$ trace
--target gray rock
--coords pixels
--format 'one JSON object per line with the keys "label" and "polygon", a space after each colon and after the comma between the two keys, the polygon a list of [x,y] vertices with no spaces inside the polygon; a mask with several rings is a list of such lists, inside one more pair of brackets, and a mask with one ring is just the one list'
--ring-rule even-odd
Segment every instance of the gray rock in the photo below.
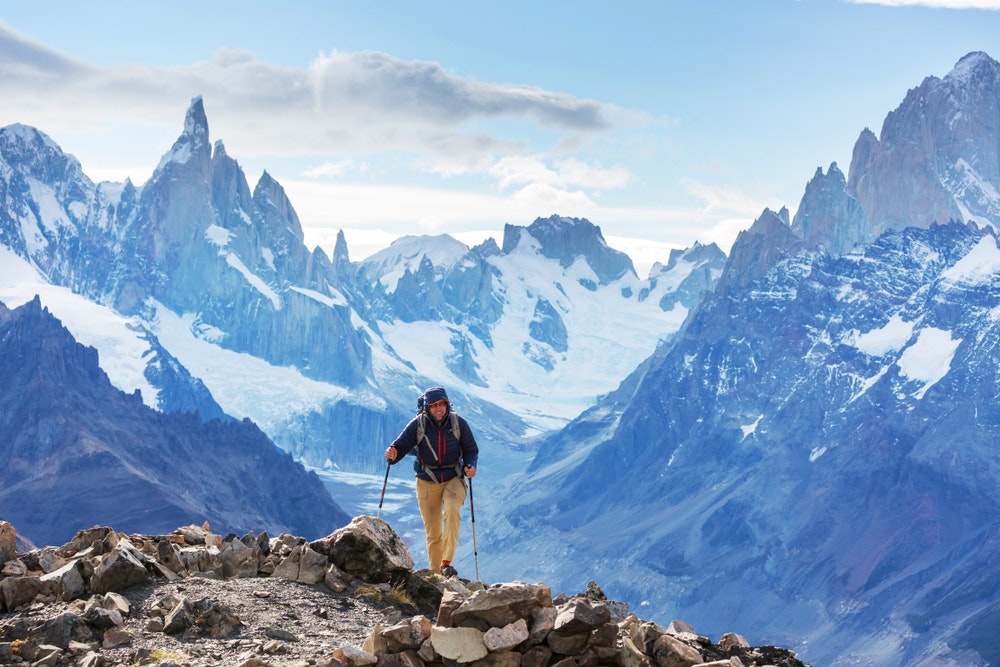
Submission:
{"label": "gray rock", "polygon": [[15,558],[16,554],[16,530],[9,522],[0,520],[0,566]]}
{"label": "gray rock", "polygon": [[22,577],[11,577],[0,580],[0,596],[3,600],[4,608],[8,611],[13,611],[19,607],[31,601],[46,589],[39,577],[35,576],[24,576]]}
{"label": "gray rock", "polygon": [[353,519],[350,524],[333,532],[328,536],[309,544],[312,549],[324,555],[343,570],[364,581],[375,583],[388,581],[394,573],[405,573],[413,569],[414,562],[409,550],[395,531],[384,521],[375,517],[361,516]]}
{"label": "gray rock", "polygon": [[551,590],[543,584],[506,583],[495,587],[475,592],[452,613],[453,624],[460,625],[470,620],[483,620],[492,627],[501,627],[513,622],[520,618],[529,619],[539,607],[552,607]]}
{"label": "gray rock", "polygon": [[147,558],[135,548],[129,540],[123,538],[101,561],[95,569],[90,582],[92,590],[96,593],[122,590],[136,584],[143,583],[150,580],[151,576],[146,567]]}

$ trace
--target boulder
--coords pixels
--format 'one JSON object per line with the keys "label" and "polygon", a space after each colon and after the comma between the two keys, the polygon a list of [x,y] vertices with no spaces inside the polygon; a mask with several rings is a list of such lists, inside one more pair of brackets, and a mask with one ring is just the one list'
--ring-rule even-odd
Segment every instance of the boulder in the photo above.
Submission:
{"label": "boulder", "polygon": [[[59,549],[60,552],[70,555],[74,555],[87,549],[93,548],[96,544],[103,545],[108,536],[114,533],[113,529],[108,527],[95,526],[91,528],[78,531],[73,538]],[[102,550],[97,553],[103,553]]]}
{"label": "boulder", "polygon": [[253,577],[257,576],[259,565],[260,553],[256,546],[250,547],[241,540],[235,538],[224,542],[218,557],[222,567],[222,577]]}
{"label": "boulder", "polygon": [[547,667],[553,655],[552,651],[547,646],[539,645],[530,648],[522,654],[522,667]]}
{"label": "boulder", "polygon": [[549,633],[553,630],[558,613],[556,608],[550,606],[548,607],[541,607],[534,610],[531,617],[529,631],[528,645],[531,646],[543,643]]}
{"label": "boulder", "polygon": [[370,667],[378,662],[378,657],[373,654],[358,648],[346,645],[336,649],[332,656],[349,667]]}
{"label": "boulder", "polygon": [[182,632],[193,625],[193,609],[190,601],[186,598],[181,598],[167,614],[164,619],[163,626],[163,632],[167,634],[177,634]]}
{"label": "boulder", "polygon": [[57,596],[62,600],[67,601],[75,599],[84,595],[86,591],[86,583],[82,571],[82,562],[74,560],[67,563],[58,569],[41,577],[42,582],[51,582],[57,587]]}
{"label": "boulder", "polygon": [[418,615],[408,620],[403,621],[383,630],[379,633],[386,641],[387,650],[392,653],[400,653],[411,649],[416,650],[430,637],[432,624],[428,618],[422,615]]}
{"label": "boulder", "polygon": [[67,649],[73,641],[87,641],[93,637],[93,632],[87,624],[85,619],[71,612],[64,612],[31,629],[31,639],[39,644],[46,644],[58,646],[62,649]]}
{"label": "boulder", "polygon": [[620,655],[621,667],[652,667],[653,664],[649,657],[640,649],[630,636],[627,635],[622,637],[622,646]]}
{"label": "boulder", "polygon": [[376,667],[424,667],[424,663],[417,653],[413,649],[399,653],[391,654],[385,654],[379,657]]}
{"label": "boulder", "polygon": [[157,552],[156,559],[162,566],[177,574],[184,574],[184,567],[180,561],[179,554],[180,548],[168,540],[164,539],[159,541],[156,548]]}
{"label": "boulder", "polygon": [[483,621],[491,627],[502,627],[514,622],[520,618],[529,619],[538,608],[552,606],[551,589],[543,584],[527,584],[518,582],[503,584],[475,592],[452,613],[452,622],[459,626],[478,620]]}
{"label": "boulder", "polygon": [[525,619],[518,619],[518,620],[501,628],[491,628],[484,634],[484,642],[487,648],[491,652],[495,652],[508,651],[523,643],[528,639],[529,635],[527,623]]}
{"label": "boulder", "polygon": [[555,633],[566,634],[575,634],[581,632],[590,632],[610,621],[611,613],[607,605],[601,602],[593,602],[586,598],[574,598],[558,609],[558,614],[555,620],[553,629]]}
{"label": "boulder", "polygon": [[442,657],[460,664],[468,664],[486,657],[488,650],[483,640],[484,632],[474,628],[442,628],[435,626],[432,629],[430,640],[435,651]]}
{"label": "boulder", "polygon": [[99,593],[122,590],[136,584],[143,583],[150,580],[151,576],[146,566],[147,558],[137,550],[127,538],[122,538],[109,554],[104,556],[96,567],[90,581],[92,592]]}
{"label": "boulder", "polygon": [[19,607],[30,602],[45,591],[45,586],[38,576],[23,576],[21,577],[11,577],[0,580],[0,596],[7,611],[14,611]]}
{"label": "boulder", "polygon": [[658,667],[689,667],[703,662],[701,654],[695,649],[671,634],[664,634],[655,641],[650,656]]}
{"label": "boulder", "polygon": [[17,550],[16,545],[16,530],[9,522],[0,520],[0,566],[3,566],[6,562],[15,559]]}
{"label": "boulder", "polygon": [[364,581],[378,583],[389,581],[394,574],[403,574],[413,569],[414,562],[409,550],[396,532],[383,520],[369,516],[361,516],[353,519],[350,524],[335,531],[328,536],[310,543],[311,548],[325,556],[343,570]]}
{"label": "boulder", "polygon": [[722,635],[719,641],[719,645],[724,649],[728,650],[733,649],[745,649],[750,647],[750,645],[746,638],[739,634],[731,632]]}

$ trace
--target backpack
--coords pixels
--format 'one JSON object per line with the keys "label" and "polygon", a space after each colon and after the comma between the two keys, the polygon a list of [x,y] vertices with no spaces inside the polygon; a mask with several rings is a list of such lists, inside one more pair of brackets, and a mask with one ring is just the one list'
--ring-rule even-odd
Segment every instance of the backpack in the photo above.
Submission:
{"label": "backpack", "polygon": [[[423,394],[417,400],[417,425],[416,440],[417,446],[410,452],[418,458],[414,463],[415,472],[424,471],[435,483],[439,483],[430,466],[424,463],[419,454],[420,445],[425,438],[427,414],[426,414]],[[449,410],[450,429],[456,440],[461,443],[461,431],[458,416],[453,410]],[[460,458],[455,465],[457,476],[463,476]]]}

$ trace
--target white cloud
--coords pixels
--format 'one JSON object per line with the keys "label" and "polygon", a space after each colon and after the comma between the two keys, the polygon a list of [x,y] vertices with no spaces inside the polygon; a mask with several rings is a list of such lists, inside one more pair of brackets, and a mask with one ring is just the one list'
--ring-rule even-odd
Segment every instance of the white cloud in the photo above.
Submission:
{"label": "white cloud", "polygon": [[686,179],[683,183],[689,192],[703,202],[703,213],[732,212],[755,217],[766,207],[775,205],[762,200],[761,196],[748,195],[740,188],[708,184],[691,179]]}
{"label": "white cloud", "polygon": [[971,9],[1000,10],[1000,0],[847,0],[853,4],[875,4],[894,7],[911,6],[919,6],[943,9]]}
{"label": "white cloud", "polygon": [[512,186],[527,183],[544,183],[550,185],[560,185],[561,181],[557,173],[546,165],[543,159],[538,156],[509,156],[498,160],[493,166],[490,173],[498,179],[498,185],[502,191]]}
{"label": "white cloud", "polygon": [[327,162],[308,169],[304,171],[303,175],[309,178],[320,178],[341,177],[356,169],[354,161],[350,159],[344,159],[336,162]]}
{"label": "white cloud", "polygon": [[599,132],[611,129],[611,107],[602,103],[530,86],[481,82],[455,76],[434,62],[405,61],[384,53],[369,51],[321,55],[305,68],[284,67],[264,62],[245,50],[218,50],[213,60],[172,67],[132,65],[97,67],[77,62],[17,34],[7,26],[0,23],[0,51],[6,55],[0,66],[1,124],[21,122],[47,130],[77,134],[104,131],[120,123],[176,128],[182,111],[196,95],[204,99],[214,137],[222,136],[238,155],[314,155],[326,153],[357,156],[385,151],[415,152],[442,160],[482,160],[483,156],[524,149],[524,142],[508,140],[488,130],[491,121],[520,122],[540,133],[553,132],[552,144],[568,132]]}
{"label": "white cloud", "polygon": [[532,156],[511,156],[502,158],[495,163],[491,169],[491,174],[497,178],[501,190],[517,185],[526,184],[541,184],[564,189],[572,187],[580,187],[599,190],[622,188],[631,181],[631,174],[626,168],[619,166],[606,168],[594,163],[587,163],[576,158],[570,158],[557,161],[551,168],[541,156]]}

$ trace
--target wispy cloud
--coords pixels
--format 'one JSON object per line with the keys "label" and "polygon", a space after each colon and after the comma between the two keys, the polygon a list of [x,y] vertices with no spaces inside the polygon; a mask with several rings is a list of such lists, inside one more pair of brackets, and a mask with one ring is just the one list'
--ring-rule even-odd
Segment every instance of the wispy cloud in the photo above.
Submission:
{"label": "wispy cloud", "polygon": [[576,158],[557,160],[550,166],[545,157],[536,155],[503,157],[491,168],[491,172],[497,179],[501,189],[529,183],[542,184],[562,189],[576,187],[581,187],[599,190],[616,189],[626,186],[631,179],[631,175],[626,168],[619,166],[606,168],[594,163],[588,163]]}
{"label": "wispy cloud", "polygon": [[896,7],[911,6],[919,6],[940,9],[974,9],[1000,11],[1000,0],[846,0],[852,4],[873,4]]}
{"label": "wispy cloud", "polygon": [[178,117],[192,97],[203,96],[212,126],[223,127],[226,143],[238,144],[242,154],[302,155],[317,154],[361,155],[389,151],[410,151],[447,160],[453,156],[488,155],[525,149],[524,145],[490,133],[489,121],[523,122],[541,131],[557,132],[552,144],[567,133],[600,132],[611,128],[608,109],[599,102],[533,87],[475,81],[455,76],[434,62],[404,61],[384,53],[369,51],[321,55],[305,68],[284,67],[261,61],[245,50],[220,50],[212,61],[171,68],[133,65],[98,67],[78,62],[27,39],[0,23],[0,93],[4,100],[0,121],[22,122],[26,116],[50,128],[71,126],[77,130],[122,123],[137,123],[177,127]]}

